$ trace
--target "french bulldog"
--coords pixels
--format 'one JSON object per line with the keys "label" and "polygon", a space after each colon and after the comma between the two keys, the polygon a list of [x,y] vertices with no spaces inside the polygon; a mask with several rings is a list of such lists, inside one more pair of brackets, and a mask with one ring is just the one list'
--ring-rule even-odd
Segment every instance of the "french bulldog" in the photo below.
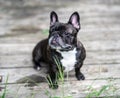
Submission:
{"label": "french bulldog", "polygon": [[63,23],[59,22],[58,16],[57,16],[56,12],[52,11],[50,14],[50,25],[49,34],[48,38],[44,39],[37,44],[34,49],[32,54],[34,66],[35,69],[40,70],[41,66],[41,62],[43,62],[47,63],[49,68],[48,71],[49,76],[51,79],[53,85],[48,85],[54,89],[58,88],[57,77],[58,70],[58,66],[55,59],[56,57],[58,62],[59,61],[61,69],[62,72],[66,72],[70,71],[74,69],[75,71],[75,75],[78,81],[79,80],[84,80],[85,78],[85,76],[81,72],[80,70],[82,66],[86,56],[86,52],[84,47],[82,43],[77,39],[77,35],[81,27],[80,24],[80,17],[78,13],[79,12],[74,12],[70,17],[68,22],[67,23]]}

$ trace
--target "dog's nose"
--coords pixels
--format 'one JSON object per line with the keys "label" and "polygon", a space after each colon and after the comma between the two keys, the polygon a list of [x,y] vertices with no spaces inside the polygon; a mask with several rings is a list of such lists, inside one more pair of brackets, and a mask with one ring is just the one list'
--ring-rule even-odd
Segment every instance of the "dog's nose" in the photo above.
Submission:
{"label": "dog's nose", "polygon": [[58,38],[60,36],[57,34],[56,33],[55,38]]}
{"label": "dog's nose", "polygon": [[67,50],[72,49],[72,46],[71,45],[67,45],[66,48]]}
{"label": "dog's nose", "polygon": [[69,46],[66,48],[70,49],[73,47],[71,46]]}
{"label": "dog's nose", "polygon": [[53,38],[52,36],[52,42],[51,40],[52,44],[57,45],[59,42],[59,35],[57,34],[55,34]]}

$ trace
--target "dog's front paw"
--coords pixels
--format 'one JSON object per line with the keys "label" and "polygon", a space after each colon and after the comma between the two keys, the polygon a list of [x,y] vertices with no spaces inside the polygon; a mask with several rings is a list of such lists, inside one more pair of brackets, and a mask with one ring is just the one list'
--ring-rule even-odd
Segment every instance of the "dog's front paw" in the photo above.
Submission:
{"label": "dog's front paw", "polygon": [[58,88],[58,84],[56,83],[52,83],[54,84],[49,84],[49,88],[56,89]]}
{"label": "dog's front paw", "polygon": [[41,67],[37,65],[35,65],[34,68],[35,70],[40,71]]}
{"label": "dog's front paw", "polygon": [[79,80],[85,80],[85,76],[81,73],[77,74],[76,73],[76,78]]}

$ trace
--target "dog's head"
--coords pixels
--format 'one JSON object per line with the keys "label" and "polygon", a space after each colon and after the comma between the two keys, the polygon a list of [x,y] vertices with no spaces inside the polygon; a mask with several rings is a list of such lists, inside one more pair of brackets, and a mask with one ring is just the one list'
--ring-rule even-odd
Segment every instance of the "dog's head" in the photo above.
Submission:
{"label": "dog's head", "polygon": [[49,45],[52,49],[65,50],[70,50],[74,48],[77,42],[77,34],[80,29],[80,18],[78,12],[74,12],[70,17],[68,22],[67,23],[63,23],[59,22],[57,14],[55,12],[51,12],[50,17],[50,22],[49,37]]}

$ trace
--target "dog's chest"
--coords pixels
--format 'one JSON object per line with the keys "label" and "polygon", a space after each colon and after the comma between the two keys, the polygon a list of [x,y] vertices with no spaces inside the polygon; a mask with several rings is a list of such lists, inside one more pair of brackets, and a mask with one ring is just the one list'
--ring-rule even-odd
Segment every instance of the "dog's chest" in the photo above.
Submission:
{"label": "dog's chest", "polygon": [[75,49],[67,52],[60,52],[63,58],[64,59],[61,59],[62,66],[66,69],[63,71],[67,72],[72,70],[73,68],[74,70],[74,67],[77,61],[76,60],[76,52],[77,54],[76,47]]}

